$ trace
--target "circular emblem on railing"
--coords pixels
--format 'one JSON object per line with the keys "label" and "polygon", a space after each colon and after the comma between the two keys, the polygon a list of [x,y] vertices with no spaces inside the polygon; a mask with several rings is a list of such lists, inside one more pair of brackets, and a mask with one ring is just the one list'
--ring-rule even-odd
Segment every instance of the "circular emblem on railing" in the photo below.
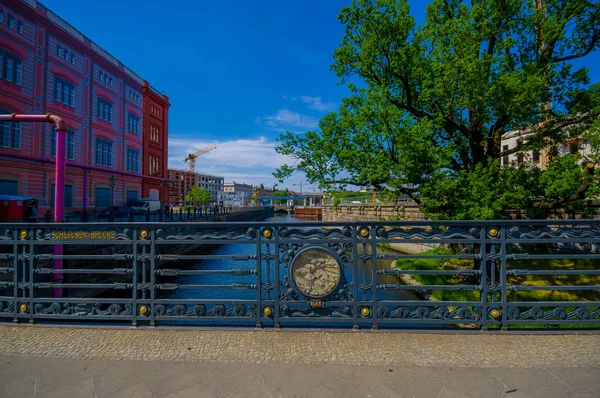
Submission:
{"label": "circular emblem on railing", "polygon": [[304,296],[310,298],[323,298],[334,292],[340,283],[342,275],[339,261],[335,257],[329,250],[319,247],[309,247],[299,252],[291,262],[290,270],[291,278],[298,292]]}

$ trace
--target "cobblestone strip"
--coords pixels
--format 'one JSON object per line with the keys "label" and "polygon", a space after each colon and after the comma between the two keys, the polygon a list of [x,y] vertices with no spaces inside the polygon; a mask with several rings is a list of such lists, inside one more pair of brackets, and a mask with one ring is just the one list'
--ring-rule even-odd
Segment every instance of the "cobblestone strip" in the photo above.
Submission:
{"label": "cobblestone strip", "polygon": [[0,354],[16,356],[33,356],[63,358],[190,362],[229,362],[314,364],[321,363],[356,365],[447,366],[462,367],[600,367],[600,335],[510,335],[444,334],[358,333],[233,331],[172,330],[78,329],[17,326],[0,326]]}

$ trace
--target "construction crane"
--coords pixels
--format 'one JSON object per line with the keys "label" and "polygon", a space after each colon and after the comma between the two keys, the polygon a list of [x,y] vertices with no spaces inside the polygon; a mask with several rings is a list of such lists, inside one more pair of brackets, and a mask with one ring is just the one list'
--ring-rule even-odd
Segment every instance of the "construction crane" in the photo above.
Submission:
{"label": "construction crane", "polygon": [[190,161],[190,167],[189,171],[193,173],[194,172],[195,164],[195,159],[199,156],[200,156],[217,148],[216,144],[211,146],[207,147],[192,154],[188,154],[188,155],[184,160],[184,162]]}

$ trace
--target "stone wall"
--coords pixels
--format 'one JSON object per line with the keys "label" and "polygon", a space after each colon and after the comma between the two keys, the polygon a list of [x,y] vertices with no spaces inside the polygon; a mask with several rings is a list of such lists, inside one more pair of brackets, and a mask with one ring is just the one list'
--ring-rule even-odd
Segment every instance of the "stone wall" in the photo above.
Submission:
{"label": "stone wall", "polygon": [[373,221],[397,219],[416,220],[423,220],[424,216],[417,206],[411,203],[405,204],[390,205],[368,204],[359,204],[341,205],[336,208],[329,206],[324,206],[322,212],[322,217],[323,221],[357,221],[368,220]]}
{"label": "stone wall", "polygon": [[[360,221],[367,220],[371,221],[388,220],[425,220],[424,215],[414,203],[404,203],[395,205],[363,204],[355,204],[341,205],[336,208],[329,206],[324,206],[322,210],[322,221]],[[581,214],[573,213],[568,213],[562,210],[557,210],[548,214],[547,219],[577,219],[582,218]],[[588,201],[587,206],[592,209],[594,219],[600,219],[600,201]],[[517,210],[507,210],[506,213],[508,219],[527,219],[525,212]]]}

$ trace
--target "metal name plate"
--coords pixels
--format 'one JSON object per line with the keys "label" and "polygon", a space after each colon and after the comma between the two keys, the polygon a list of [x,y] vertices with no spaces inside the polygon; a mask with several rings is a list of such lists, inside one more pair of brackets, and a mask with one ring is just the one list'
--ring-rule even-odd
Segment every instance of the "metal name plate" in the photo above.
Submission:
{"label": "metal name plate", "polygon": [[115,231],[53,231],[51,234],[51,239],[56,240],[74,239],[74,240],[97,239],[115,239],[116,234]]}

